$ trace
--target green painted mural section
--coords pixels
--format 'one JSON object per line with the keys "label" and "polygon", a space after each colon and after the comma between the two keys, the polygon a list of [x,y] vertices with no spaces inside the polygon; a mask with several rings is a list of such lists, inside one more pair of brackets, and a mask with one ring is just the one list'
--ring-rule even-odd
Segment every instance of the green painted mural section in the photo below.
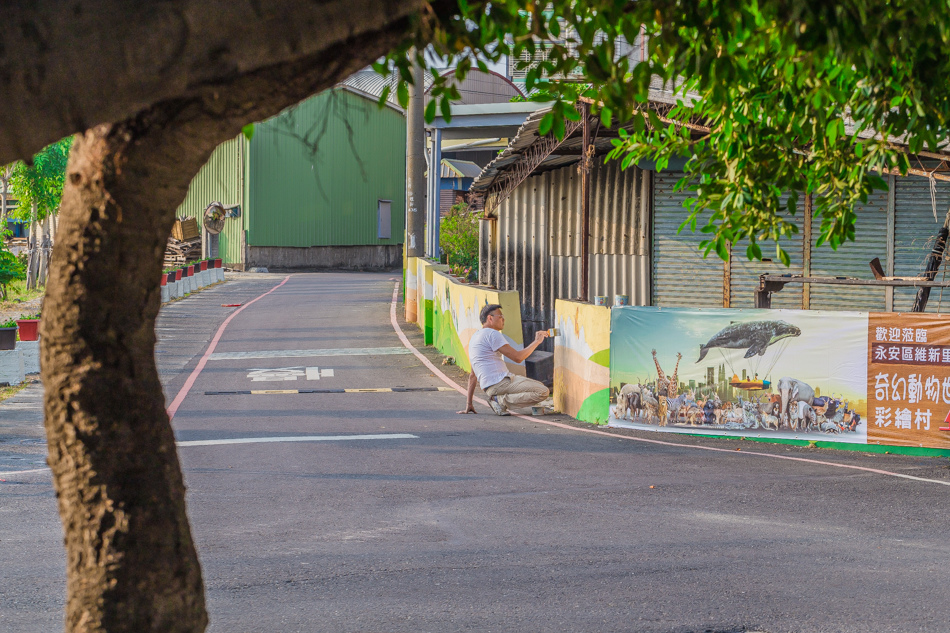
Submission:
{"label": "green painted mural section", "polygon": [[609,368],[610,366],[610,349],[608,348],[595,353],[588,359],[592,362],[601,366]]}
{"label": "green painted mural section", "polygon": [[921,447],[898,446],[867,444],[860,444],[841,442],[796,440],[761,437],[742,437],[738,439],[749,441],[800,446],[824,449],[845,450],[881,454],[893,454],[932,457],[950,457],[950,450]]}
{"label": "green painted mural section", "polygon": [[425,345],[433,345],[433,328],[434,304],[433,299],[424,299],[424,313],[425,317],[424,326],[424,341]]}
{"label": "green painted mural section", "polygon": [[[249,148],[249,203],[251,210],[248,239],[252,246],[308,247],[312,246],[402,244],[405,211],[405,164],[406,132],[404,115],[389,107],[379,108],[375,101],[342,89],[333,89],[315,96],[256,126]],[[378,238],[378,203],[381,199],[391,201],[390,239]]]}
{"label": "green painted mural section", "polygon": [[585,399],[580,408],[576,417],[577,420],[599,424],[606,424],[609,417],[609,389],[603,389],[592,394]]}
{"label": "green painted mural section", "polygon": [[472,372],[467,353],[457,333],[451,312],[444,312],[439,308],[435,308],[433,314],[433,344],[443,355],[450,356],[455,359],[455,364],[467,372]]}

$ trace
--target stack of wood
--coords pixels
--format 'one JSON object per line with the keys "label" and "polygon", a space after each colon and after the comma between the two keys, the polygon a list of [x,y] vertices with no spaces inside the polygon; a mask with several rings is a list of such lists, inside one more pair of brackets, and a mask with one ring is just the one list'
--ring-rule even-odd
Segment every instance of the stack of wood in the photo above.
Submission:
{"label": "stack of wood", "polygon": [[201,258],[201,239],[196,218],[179,218],[174,224],[171,235],[168,240],[164,258],[164,268],[174,268]]}

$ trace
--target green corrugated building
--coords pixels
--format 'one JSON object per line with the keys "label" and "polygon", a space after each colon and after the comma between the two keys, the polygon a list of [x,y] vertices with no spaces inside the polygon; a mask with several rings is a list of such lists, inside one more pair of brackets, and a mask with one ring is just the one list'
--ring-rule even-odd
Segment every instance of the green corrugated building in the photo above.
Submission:
{"label": "green corrugated building", "polygon": [[343,85],[313,97],[256,126],[250,142],[241,135],[219,146],[193,181],[177,215],[199,217],[210,202],[241,206],[240,218],[229,218],[218,240],[218,252],[227,265],[239,269],[255,267],[282,268],[388,268],[401,266],[405,207],[405,164],[406,130],[403,110],[390,103],[380,109],[373,95]]}

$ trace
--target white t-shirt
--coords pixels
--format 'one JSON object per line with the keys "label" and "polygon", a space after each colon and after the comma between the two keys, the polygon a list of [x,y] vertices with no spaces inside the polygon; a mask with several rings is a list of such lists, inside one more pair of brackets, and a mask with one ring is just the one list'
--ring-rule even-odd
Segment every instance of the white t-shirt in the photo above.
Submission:
{"label": "white t-shirt", "polygon": [[469,357],[471,365],[479,384],[483,390],[499,382],[510,375],[503,356],[498,350],[509,342],[500,331],[488,327],[484,327],[472,335],[469,345]]}

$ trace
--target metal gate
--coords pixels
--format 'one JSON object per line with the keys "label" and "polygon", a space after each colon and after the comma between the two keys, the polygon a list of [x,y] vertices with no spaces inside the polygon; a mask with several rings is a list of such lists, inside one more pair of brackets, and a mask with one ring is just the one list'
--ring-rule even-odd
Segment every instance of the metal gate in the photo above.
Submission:
{"label": "metal gate", "polygon": [[[655,172],[653,191],[653,285],[653,305],[664,307],[722,307],[724,292],[724,264],[714,252],[704,259],[697,247],[702,237],[686,228],[678,234],[678,230],[689,212],[683,205],[686,198],[693,197],[689,190],[674,192],[674,187],[684,174],[678,171]],[[705,223],[711,212],[706,212],[697,220],[697,230]]]}
{"label": "metal gate", "polygon": [[[754,308],[754,294],[759,286],[759,275],[766,273],[771,274],[788,274],[799,275],[803,274],[803,244],[802,233],[789,239],[784,240],[780,243],[790,258],[790,264],[787,268],[777,256],[775,242],[770,241],[760,243],[763,259],[759,261],[748,260],[744,246],[734,250],[729,264],[730,276],[730,308]],[[803,288],[801,284],[789,284],[783,290],[772,295],[772,308],[801,309],[803,305]],[[784,195],[781,200],[783,205],[787,203],[788,196]],[[803,200],[799,200],[799,206],[803,208]]]}
{"label": "metal gate", "polygon": [[[879,191],[870,196],[867,204],[856,207],[855,241],[841,244],[835,252],[827,243],[819,247],[814,246],[820,234],[821,217],[814,217],[812,225],[811,276],[837,277],[842,276],[866,279],[871,277],[869,262],[877,256],[886,268],[887,244],[887,191]],[[886,290],[880,287],[813,284],[809,292],[809,308],[817,310],[837,310],[882,311],[886,309]]]}

